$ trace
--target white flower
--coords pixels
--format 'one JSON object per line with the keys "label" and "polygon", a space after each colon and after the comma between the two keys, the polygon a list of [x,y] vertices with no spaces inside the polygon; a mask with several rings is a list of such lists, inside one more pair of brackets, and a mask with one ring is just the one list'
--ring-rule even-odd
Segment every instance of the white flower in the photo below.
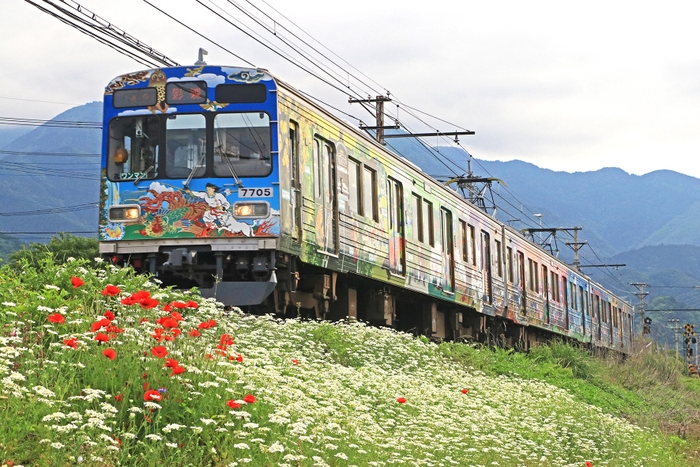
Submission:
{"label": "white flower", "polygon": [[283,447],[285,446],[278,442],[274,442],[269,448],[268,451],[272,453],[277,452],[284,452],[285,448]]}
{"label": "white flower", "polygon": [[3,307],[4,306],[11,307],[15,307],[16,305],[16,303],[12,302],[2,302]]}
{"label": "white flower", "polygon": [[162,439],[163,438],[155,434],[149,434],[144,437],[146,438],[155,441],[161,441]]}
{"label": "white flower", "polygon": [[247,445],[249,444],[241,443],[237,443],[239,444],[234,444],[234,446],[233,447],[237,449],[248,449],[249,451],[250,447]]}

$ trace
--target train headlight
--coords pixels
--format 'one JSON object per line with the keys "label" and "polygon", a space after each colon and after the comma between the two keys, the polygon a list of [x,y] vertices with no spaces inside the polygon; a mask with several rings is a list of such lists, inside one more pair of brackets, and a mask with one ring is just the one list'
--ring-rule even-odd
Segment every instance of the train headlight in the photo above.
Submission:
{"label": "train headlight", "polygon": [[268,202],[239,202],[234,204],[233,213],[236,218],[268,218],[270,210]]}
{"label": "train headlight", "polygon": [[133,222],[138,220],[140,216],[140,207],[137,205],[117,205],[109,208],[108,215],[108,220],[112,222]]}

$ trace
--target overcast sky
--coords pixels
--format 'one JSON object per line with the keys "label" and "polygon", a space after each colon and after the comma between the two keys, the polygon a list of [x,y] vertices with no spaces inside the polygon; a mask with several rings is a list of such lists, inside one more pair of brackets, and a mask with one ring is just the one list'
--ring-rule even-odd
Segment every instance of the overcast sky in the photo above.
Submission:
{"label": "overcast sky", "polygon": [[[344,72],[344,79],[363,94],[388,91],[402,103],[477,133],[461,138],[461,144],[477,158],[491,160],[524,160],[545,168],[571,172],[616,167],[637,175],[665,168],[700,178],[700,47],[699,6],[694,2],[663,2],[650,9],[640,2],[485,1],[437,0],[431,2],[375,1],[330,2],[317,0],[149,0],[259,68],[264,68],[291,84],[373,125],[371,116],[357,105],[349,106],[346,97],[263,47],[202,6],[207,5],[232,19],[249,22],[233,3],[264,17],[252,4],[278,20],[277,36],[302,47],[287,28],[373,87],[372,91]],[[117,75],[143,69],[142,65],[93,40],[22,0],[0,0],[0,117],[50,118],[72,106],[101,99],[104,86]],[[181,64],[194,64],[199,46],[208,50],[207,63],[223,65],[246,65],[240,60],[177,24],[141,0],[79,0],[81,5]],[[427,127],[412,118],[404,108],[398,108],[399,118],[413,131],[455,131],[455,126],[426,118]],[[285,45],[268,33],[263,37],[279,48]],[[396,114],[396,103],[389,103],[386,110]]]}

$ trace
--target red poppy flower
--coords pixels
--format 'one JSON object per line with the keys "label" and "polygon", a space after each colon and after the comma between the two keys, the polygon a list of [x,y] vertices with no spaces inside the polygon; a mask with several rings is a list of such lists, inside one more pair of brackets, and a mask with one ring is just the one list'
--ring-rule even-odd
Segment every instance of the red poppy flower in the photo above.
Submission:
{"label": "red poppy flower", "polygon": [[157,401],[161,401],[162,397],[161,393],[157,390],[149,390],[145,392],[144,397],[144,401],[153,401],[151,400]]}
{"label": "red poppy flower", "polygon": [[187,308],[187,304],[181,301],[175,301],[171,303],[171,306],[176,308],[181,309]]}
{"label": "red poppy flower", "polygon": [[208,320],[210,321],[206,321],[199,324],[198,328],[201,329],[208,329],[216,325],[216,321],[212,320]]}
{"label": "red poppy flower", "polygon": [[241,407],[241,405],[234,400],[229,400],[228,402],[227,400],[227,405],[232,409],[237,409]]}
{"label": "red poppy flower", "polygon": [[104,296],[114,296],[118,295],[121,291],[118,287],[113,285],[109,284],[100,293]]}
{"label": "red poppy flower", "polygon": [[593,466],[592,462],[588,461],[585,463],[585,467],[593,467]]}
{"label": "red poppy flower", "polygon": [[48,314],[47,320],[52,323],[63,324],[65,320],[65,318],[62,314],[58,313],[54,313],[49,315]]}
{"label": "red poppy flower", "polygon": [[171,377],[177,375],[184,373],[186,370],[186,368],[178,365],[178,366],[173,367],[172,370]]}
{"label": "red poppy flower", "polygon": [[102,327],[106,327],[110,325],[111,324],[111,320],[105,317],[91,324],[91,332],[95,332],[102,328]]}
{"label": "red poppy flower", "polygon": [[83,285],[84,285],[84,281],[81,279],[75,276],[74,276],[72,277],[71,278],[71,283],[73,287],[77,289],[79,287]]}
{"label": "red poppy flower", "polygon": [[139,324],[147,323],[149,322],[148,318],[143,317],[139,319]]}
{"label": "red poppy flower", "polygon": [[467,394],[469,392],[468,389],[463,389],[461,391],[463,394]]}
{"label": "red poppy flower", "polygon": [[243,400],[247,403],[251,404],[256,402],[256,398],[251,394],[246,394]]}
{"label": "red poppy flower", "polygon": [[184,318],[181,313],[175,311],[170,313],[171,317],[176,320],[180,321],[184,319]]}
{"label": "red poppy flower", "polygon": [[243,356],[241,354],[237,354],[237,356],[235,358],[236,361],[239,362],[243,362]]}
{"label": "red poppy flower", "polygon": [[63,344],[74,349],[77,349],[78,345],[78,342],[76,338],[74,337],[69,338],[71,339],[65,339],[63,340]]}
{"label": "red poppy flower", "polygon": [[166,364],[165,362],[164,367],[168,367],[173,368],[179,366],[179,364],[177,360],[171,358],[167,358],[169,359],[166,359]]}
{"label": "red poppy flower", "polygon": [[291,362],[295,365],[299,365],[299,361],[296,359],[292,359]]}
{"label": "red poppy flower", "polygon": [[163,358],[168,354],[167,349],[163,346],[157,346],[151,349],[151,351],[152,355],[158,358]]}
{"label": "red poppy flower", "polygon": [[171,330],[170,328],[170,334],[174,337],[176,337],[180,335],[182,331],[180,329],[176,328],[172,328]]}
{"label": "red poppy flower", "polygon": [[116,394],[114,397],[117,402],[119,402],[123,400],[123,396],[120,394]]}
{"label": "red poppy flower", "polygon": [[227,346],[235,344],[234,343],[234,341],[232,337],[228,334],[222,334],[221,338],[220,339],[220,343],[218,347],[216,348],[220,348],[223,350],[225,350]]}
{"label": "red poppy flower", "polygon": [[110,320],[114,320],[115,318],[115,316],[113,312],[108,310],[102,315],[104,315],[106,319]]}
{"label": "red poppy flower", "polygon": [[197,337],[201,336],[201,332],[196,329],[193,329],[188,332],[189,337],[190,336],[193,337]]}
{"label": "red poppy flower", "polygon": [[187,307],[188,308],[192,308],[197,309],[199,305],[198,304],[196,301],[190,300],[186,303]]}
{"label": "red poppy flower", "polygon": [[164,319],[160,320],[159,324],[165,328],[174,328],[178,326],[178,322],[177,320],[170,317],[165,317]]}
{"label": "red poppy flower", "polygon": [[407,401],[404,397],[400,397],[396,399],[397,402],[401,404],[405,403]]}
{"label": "red poppy flower", "polygon": [[205,354],[204,359],[211,360],[215,357],[213,355],[208,353],[209,354]]}
{"label": "red poppy flower", "polygon": [[98,333],[95,337],[94,339],[98,341],[103,343],[108,341],[109,340],[109,336],[106,334],[102,333]]}
{"label": "red poppy flower", "polygon": [[114,360],[116,356],[116,352],[114,349],[110,348],[109,348],[107,349],[106,349],[102,352],[104,356],[110,359],[110,360]]}
{"label": "red poppy flower", "polygon": [[144,298],[140,300],[139,299],[138,303],[141,307],[145,309],[149,309],[154,308],[159,305],[159,301],[155,299],[151,298]]}

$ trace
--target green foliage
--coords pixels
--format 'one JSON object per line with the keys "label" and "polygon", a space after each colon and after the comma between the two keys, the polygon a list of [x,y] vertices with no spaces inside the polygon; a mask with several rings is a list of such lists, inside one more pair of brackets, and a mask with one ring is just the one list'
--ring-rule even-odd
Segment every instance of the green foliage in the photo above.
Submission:
{"label": "green foliage", "polygon": [[25,246],[21,249],[11,254],[9,258],[10,264],[17,269],[21,264],[30,266],[35,268],[42,264],[47,258],[52,258],[52,262],[59,264],[65,263],[69,258],[90,260],[99,256],[98,243],[95,239],[82,237],[78,237],[68,233],[61,233],[58,237],[54,237],[46,244],[32,242],[29,246]]}
{"label": "green foliage", "polygon": [[[357,323],[336,323],[255,317],[224,309],[194,294],[160,289],[154,281],[108,264],[80,259],[57,264],[47,255],[34,267],[25,261],[0,269],[0,406],[10,423],[0,424],[0,462],[26,465],[199,466],[228,467],[282,465],[309,467],[316,465],[433,465],[437,464],[545,467],[592,464],[614,466],[681,467],[692,444],[682,439],[660,437],[656,431],[636,428],[612,413],[643,421],[646,400],[616,382],[618,365],[638,365],[636,358],[624,361],[586,356],[584,350],[561,343],[524,353],[452,343],[435,344],[410,335]],[[174,307],[182,312],[177,339],[158,341],[157,328],[173,326],[162,321]],[[107,309],[115,314],[109,341],[100,345],[91,326],[108,315]],[[187,370],[176,376],[152,350],[160,345]],[[122,300],[137,291],[147,292],[158,302],[154,308]],[[164,396],[156,404],[145,401],[145,385]],[[681,377],[674,390],[693,391],[698,389]],[[116,297],[102,293],[110,283],[122,289]],[[233,407],[244,395],[255,394],[255,402]],[[113,361],[102,352],[109,347],[117,354]],[[650,368],[664,368],[665,363],[646,362]],[[672,378],[657,385],[670,388]],[[65,343],[74,337],[76,349]],[[59,313],[65,320],[48,319]],[[201,327],[214,319],[214,327]],[[75,276],[85,283],[76,287]],[[197,308],[183,303],[195,300]]]}
{"label": "green foliage", "polygon": [[4,260],[6,258],[12,253],[18,250],[22,246],[22,242],[18,239],[4,234],[0,234],[0,259]]}
{"label": "green foliage", "polygon": [[592,366],[590,357],[586,351],[579,346],[567,344],[559,340],[555,340],[545,346],[537,346],[531,349],[529,355],[532,360],[536,362],[547,362],[559,365],[563,368],[570,368],[574,378],[589,379],[592,375]]}

